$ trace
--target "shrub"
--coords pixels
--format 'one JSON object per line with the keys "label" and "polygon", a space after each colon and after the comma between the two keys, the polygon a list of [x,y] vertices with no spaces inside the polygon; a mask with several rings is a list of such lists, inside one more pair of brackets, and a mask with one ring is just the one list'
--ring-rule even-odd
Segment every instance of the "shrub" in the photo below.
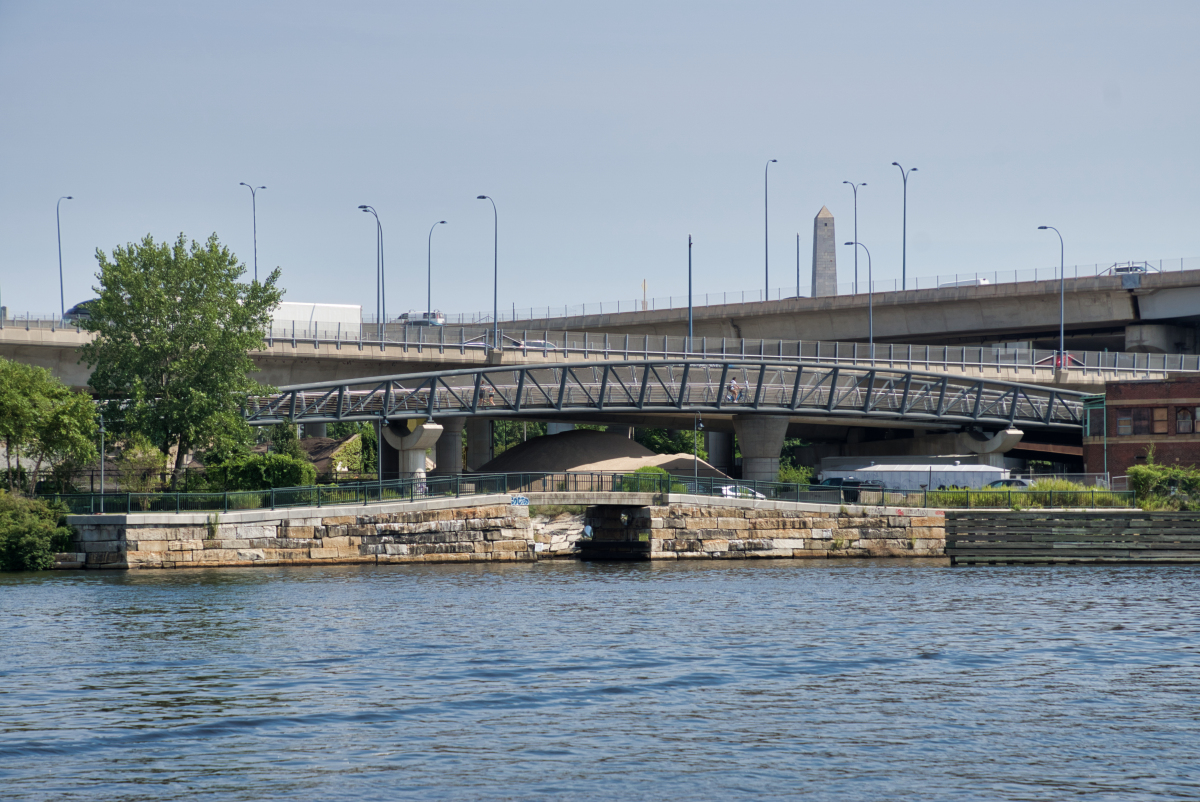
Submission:
{"label": "shrub", "polygon": [[316,471],[307,460],[286,455],[273,453],[247,455],[233,458],[226,462],[206,469],[211,489],[235,491],[264,490],[281,487],[312,486],[316,480]]}
{"label": "shrub", "polygon": [[809,467],[785,463],[781,461],[781,463],[778,474],[778,481],[782,483],[805,485],[811,484],[813,470]]}
{"label": "shrub", "polygon": [[72,534],[71,529],[64,523],[65,507],[48,504],[45,500],[21,498],[0,489],[0,571],[24,571],[45,570],[53,567],[55,553],[65,550]]}
{"label": "shrub", "polygon": [[632,473],[623,475],[620,481],[620,490],[627,492],[663,492],[663,491],[680,493],[686,491],[686,487],[683,483],[676,481],[669,472],[659,466],[644,466],[637,469]]}

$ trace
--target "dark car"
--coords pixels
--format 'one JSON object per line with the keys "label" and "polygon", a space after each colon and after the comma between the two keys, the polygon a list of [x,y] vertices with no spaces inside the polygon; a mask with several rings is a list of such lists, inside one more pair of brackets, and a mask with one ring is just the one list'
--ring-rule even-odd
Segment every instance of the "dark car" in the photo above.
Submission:
{"label": "dark car", "polygon": [[100,299],[91,299],[74,305],[63,314],[63,322],[77,324],[82,321],[90,319],[89,306]]}
{"label": "dark car", "polygon": [[851,476],[842,478],[829,478],[822,481],[821,486],[841,488],[843,500],[847,502],[859,502],[861,491],[880,491],[884,490],[884,483],[878,480],[862,479]]}

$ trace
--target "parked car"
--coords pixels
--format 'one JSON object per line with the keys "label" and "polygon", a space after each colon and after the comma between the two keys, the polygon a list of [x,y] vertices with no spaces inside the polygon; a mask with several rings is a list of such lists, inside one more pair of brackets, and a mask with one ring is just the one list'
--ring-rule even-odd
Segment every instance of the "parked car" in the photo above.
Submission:
{"label": "parked car", "polygon": [[762,499],[766,499],[765,495],[745,486],[730,485],[718,488],[722,497],[731,498]]}
{"label": "parked car", "polygon": [[986,485],[985,488],[994,489],[1019,489],[1031,487],[1031,482],[1027,480],[1018,478],[1008,478],[994,481]]}
{"label": "parked car", "polygon": [[842,492],[842,499],[847,502],[859,502],[861,490],[881,492],[884,488],[883,482],[878,480],[861,479],[851,476],[849,477],[827,478],[821,482],[821,486],[839,488]]}

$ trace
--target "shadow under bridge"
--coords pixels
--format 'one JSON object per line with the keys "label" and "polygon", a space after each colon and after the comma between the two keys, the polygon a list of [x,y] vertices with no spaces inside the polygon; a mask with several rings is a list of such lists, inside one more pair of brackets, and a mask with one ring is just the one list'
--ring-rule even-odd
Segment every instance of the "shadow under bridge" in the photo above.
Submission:
{"label": "shadow under bridge", "polygon": [[300,423],[458,418],[548,418],[587,415],[620,420],[621,416],[761,416],[800,420],[851,422],[890,421],[898,424],[1079,430],[1083,421],[1083,393],[1033,385],[887,367],[854,366],[743,359],[667,360],[482,367],[367,378],[281,387],[277,393],[248,401],[244,414],[250,425],[267,425],[286,421]]}

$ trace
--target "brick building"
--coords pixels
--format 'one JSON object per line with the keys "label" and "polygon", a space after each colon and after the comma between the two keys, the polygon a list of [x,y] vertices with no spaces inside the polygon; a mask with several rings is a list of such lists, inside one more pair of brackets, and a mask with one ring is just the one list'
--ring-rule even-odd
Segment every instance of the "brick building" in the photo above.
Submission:
{"label": "brick building", "polygon": [[1163,464],[1200,465],[1200,435],[1197,420],[1200,416],[1200,377],[1181,377],[1164,380],[1111,382],[1106,385],[1103,408],[1088,409],[1083,442],[1085,471],[1098,473],[1106,471],[1113,476],[1125,475],[1131,465],[1144,464],[1149,446],[1153,446],[1155,463]]}

